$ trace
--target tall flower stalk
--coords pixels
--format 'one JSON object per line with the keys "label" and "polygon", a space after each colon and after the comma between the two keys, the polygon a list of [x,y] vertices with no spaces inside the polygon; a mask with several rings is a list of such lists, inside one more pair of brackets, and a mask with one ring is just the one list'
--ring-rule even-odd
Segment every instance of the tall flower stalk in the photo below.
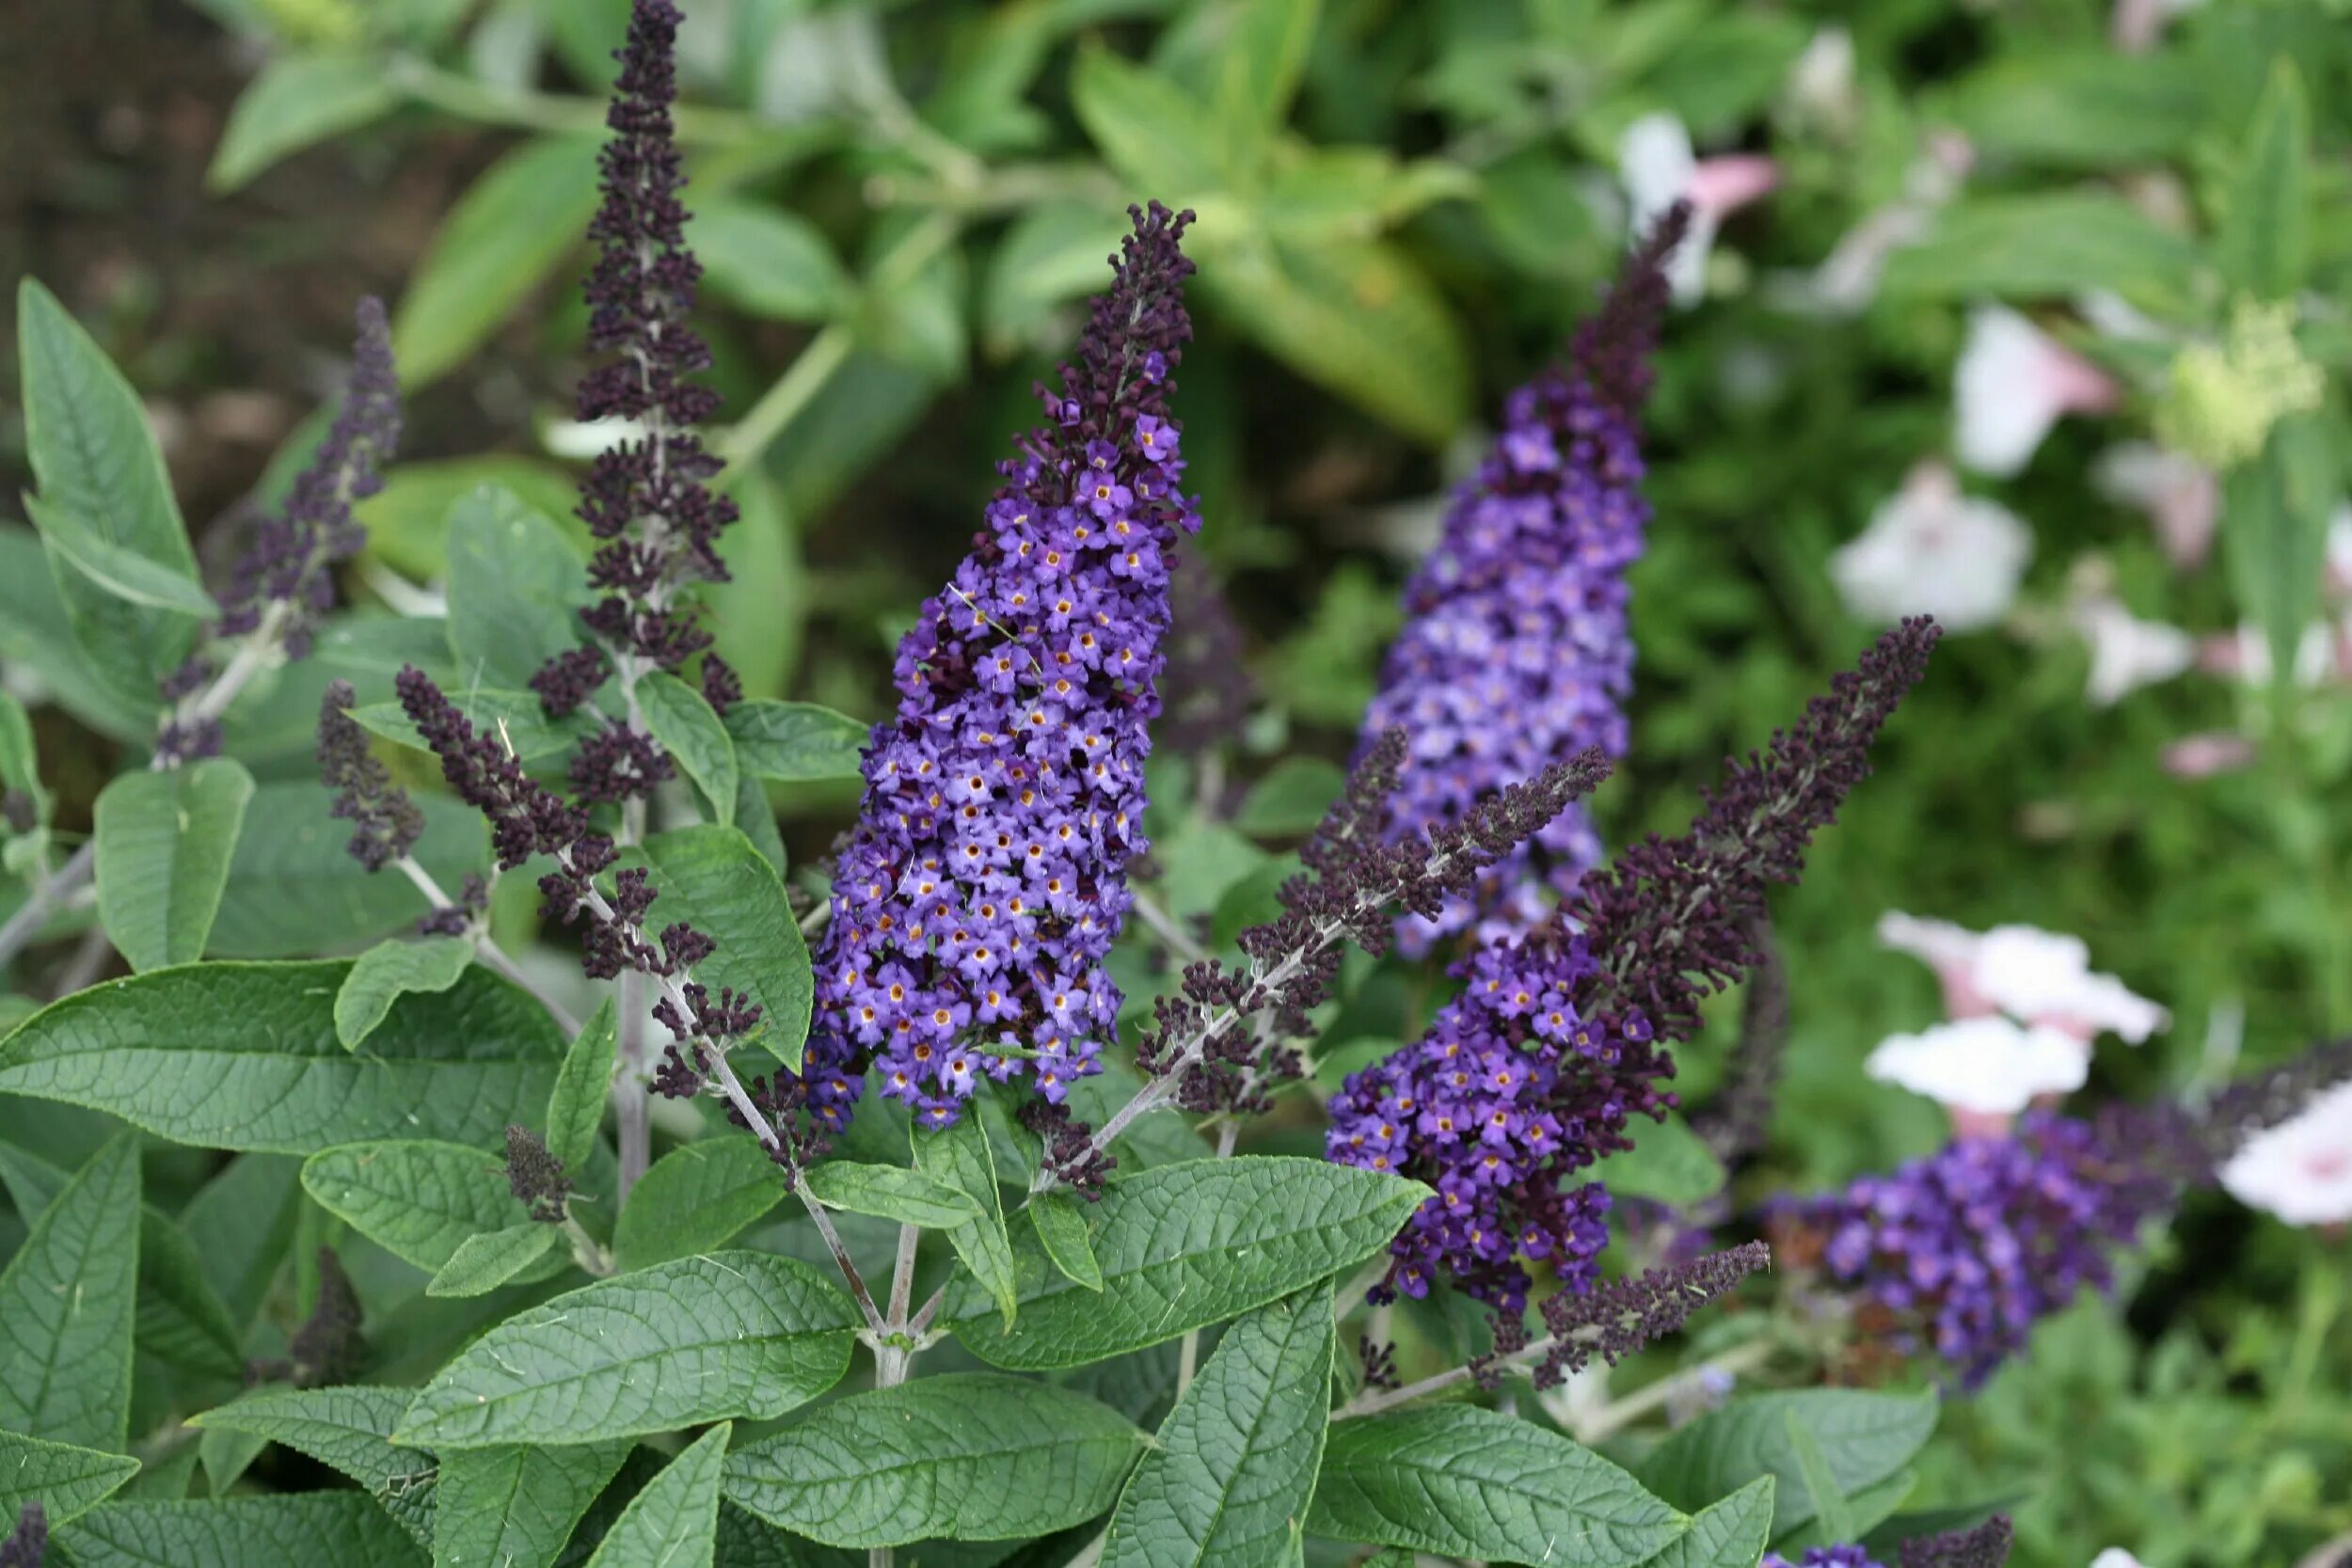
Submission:
{"label": "tall flower stalk", "polygon": [[[1641,552],[1651,509],[1644,495],[1639,420],[1653,379],[1648,360],[1670,293],[1663,267],[1689,226],[1688,206],[1674,207],[1626,260],[1620,277],[1596,313],[1576,333],[1565,357],[1509,396],[1501,433],[1449,510],[1440,542],[1406,588],[1406,624],[1389,655],[1361,731],[1365,747],[1392,726],[1407,731],[1411,748],[1391,830],[1399,833],[1455,821],[1478,800],[1589,746],[1621,756],[1629,740],[1622,705],[1633,677],[1626,571]],[[1491,935],[1530,931],[1602,856],[1598,838],[1581,807],[1567,810],[1432,916],[1408,919],[1399,940],[1410,957],[1479,925]]]}

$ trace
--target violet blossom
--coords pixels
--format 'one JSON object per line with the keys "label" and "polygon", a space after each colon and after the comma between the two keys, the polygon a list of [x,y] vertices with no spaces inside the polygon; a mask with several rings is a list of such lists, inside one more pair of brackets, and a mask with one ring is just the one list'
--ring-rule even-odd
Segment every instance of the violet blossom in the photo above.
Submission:
{"label": "violet blossom", "polygon": [[[1626,570],[1640,553],[1651,509],[1643,495],[1638,418],[1652,380],[1648,363],[1667,293],[1662,269],[1691,220],[1688,204],[1670,207],[1646,240],[1629,256],[1620,279],[1594,317],[1578,333],[1565,360],[1511,394],[1502,429],[1476,475],[1454,497],[1440,542],[1406,588],[1406,625],[1390,653],[1361,732],[1365,745],[1392,726],[1407,730],[1412,754],[1390,829],[1396,835],[1458,820],[1473,802],[1590,745],[1621,755],[1629,741],[1621,703],[1632,685]],[[1409,921],[1400,931],[1400,947],[1411,957],[1486,918],[1490,934],[1531,929],[1602,855],[1598,837],[1581,809],[1572,807],[1493,869],[1472,895],[1452,899],[1435,919]]]}
{"label": "violet blossom", "polygon": [[1145,849],[1143,784],[1176,544],[1200,521],[1180,482],[1180,428],[1169,415],[1174,372],[1191,331],[1180,293],[1193,267],[1180,246],[1190,214],[1141,209],[1059,390],[1041,389],[1047,422],[1022,440],[969,556],[900,643],[896,664],[898,712],[876,727],[864,761],[865,808],[835,869],[832,917],[818,961],[818,1035],[880,1060],[883,1093],[909,1104],[924,1127],[951,1125],[980,1080],[1025,1078],[1052,1104],[1098,1067],[1121,1001],[1102,962],[1127,914],[1126,863]]}

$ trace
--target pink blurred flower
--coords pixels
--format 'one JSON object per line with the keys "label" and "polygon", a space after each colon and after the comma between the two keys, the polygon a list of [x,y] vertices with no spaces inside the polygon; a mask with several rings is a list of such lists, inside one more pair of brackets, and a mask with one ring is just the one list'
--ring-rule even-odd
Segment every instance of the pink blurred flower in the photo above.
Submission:
{"label": "pink blurred flower", "polygon": [[2352,1220],[2352,1085],[2341,1085],[2316,1098],[2292,1118],[2251,1137],[2223,1166],[2219,1174],[2223,1186],[2242,1203],[2270,1212],[2292,1226],[2333,1225]]}
{"label": "pink blurred flower", "polygon": [[1877,932],[1883,945],[1918,957],[1932,967],[1944,986],[1947,1013],[1957,1021],[2003,1014],[2027,1026],[2057,1031],[2086,1045],[2101,1032],[2111,1032],[2136,1045],[2169,1023],[2169,1013],[2161,1006],[2130,991],[2117,977],[2090,970],[2087,945],[2078,938],[2021,925],[2004,925],[1979,934],[1947,922],[1890,911],[1882,917]]}
{"label": "pink blurred flower", "polygon": [[2120,388],[2112,376],[2084,357],[2065,348],[2014,310],[1988,304],[1971,311],[1968,336],[1955,373],[1956,451],[1963,466],[2001,477],[2021,472],[2058,418],[2069,413],[2103,413],[2115,407]]}
{"label": "pink blurred flower", "polygon": [[2218,483],[2213,472],[2186,456],[2144,441],[2127,441],[2106,449],[2093,467],[2093,484],[2106,499],[2141,511],[2150,518],[2160,545],[2176,569],[2190,570],[2202,564],[2209,552],[2218,516]]}
{"label": "pink blurred flower", "polygon": [[2167,772],[2178,778],[2197,780],[2234,771],[2251,765],[2256,753],[2252,743],[2243,736],[2232,731],[2208,731],[2184,736],[2168,744],[2161,752],[2161,764]]}
{"label": "pink blurred flower", "polygon": [[1687,236],[1671,257],[1666,270],[1677,301],[1688,304],[1704,295],[1707,261],[1717,229],[1724,216],[1768,194],[1780,181],[1777,162],[1763,155],[1736,154],[1698,159],[1684,123],[1671,114],[1656,113],[1636,120],[1623,132],[1618,148],[1620,176],[1629,202],[1631,233],[1643,237],[1676,201],[1688,198],[1694,206]]}

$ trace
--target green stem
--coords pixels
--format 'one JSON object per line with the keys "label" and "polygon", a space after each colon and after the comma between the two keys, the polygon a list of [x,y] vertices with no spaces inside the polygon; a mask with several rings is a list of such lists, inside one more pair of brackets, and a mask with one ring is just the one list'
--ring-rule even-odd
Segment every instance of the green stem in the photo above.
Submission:
{"label": "green stem", "polygon": [[[419,103],[470,121],[554,134],[603,134],[607,128],[607,103],[602,98],[557,94],[499,86],[444,69],[414,55],[398,55],[389,62],[387,73],[391,84]],[[747,143],[781,134],[789,135],[792,130],[741,112],[696,106],[679,106],[675,112],[677,139],[682,143],[709,145]]]}

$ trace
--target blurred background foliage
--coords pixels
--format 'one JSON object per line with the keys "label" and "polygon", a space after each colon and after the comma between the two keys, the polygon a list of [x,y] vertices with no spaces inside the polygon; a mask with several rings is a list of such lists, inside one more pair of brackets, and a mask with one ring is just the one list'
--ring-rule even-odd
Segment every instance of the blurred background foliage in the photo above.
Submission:
{"label": "blurred background foliage", "polygon": [[[1234,758],[1245,779],[1280,753],[1343,758],[1396,619],[1396,590],[1502,394],[1558,347],[1623,244],[1620,138],[1643,116],[1671,114],[1701,151],[1770,155],[1779,186],[1724,222],[1695,301],[1670,323],[1651,422],[1657,522],[1635,580],[1634,752],[1597,806],[1613,841],[1682,823],[1725,752],[1756,744],[1867,639],[1826,565],[1918,463],[1952,453],[1955,374],[1972,306],[2006,301],[2121,380],[2114,413],[2063,421],[2015,478],[1968,480],[2026,520],[2034,547],[2022,595],[1998,626],[1952,638],[1884,744],[1882,768],[1777,907],[1794,1023],[1771,1180],[1808,1189],[1932,1147],[1939,1113],[1859,1073],[1879,1038],[1936,1016],[1931,977],[1874,943],[1883,910],[2079,932],[2098,964],[2173,1009],[2169,1034],[2102,1055],[2091,1095],[2179,1092],[2352,1027],[2351,707],[2335,678],[2249,684],[2194,675],[2094,706],[2069,608],[2091,580],[2144,616],[2291,651],[2321,612],[2324,521],[2342,487],[2343,370],[2352,359],[2352,13],[2334,0],[699,0],[685,35],[693,223],[742,524],[716,627],[751,690],[881,713],[894,637],[962,552],[999,460],[1136,198],[1196,208],[1199,325],[1181,395],[1207,555],[1234,605],[1263,700]],[[400,610],[438,579],[450,501],[489,478],[562,517],[586,435],[566,422],[582,322],[576,284],[619,0],[19,0],[0,24],[14,151],[0,163],[0,271],[47,278],[149,395],[200,542],[216,549],[308,449],[301,415],[334,376],[354,293],[391,299],[412,422],[352,596]],[[2021,1561],[2070,1566],[2122,1543],[2153,1565],[2282,1563],[2352,1519],[2352,1339],[2342,1239],[2292,1232],[2217,1200],[2192,1204],[2118,1312],[2080,1309],[1944,1428],[1927,1486],[1952,1501],[2020,1493]],[[2285,302],[2300,360],[2326,372],[2325,400],[2262,429],[2227,475],[2214,565],[2176,569],[2142,517],[2094,483],[2101,451],[2159,426],[2193,445],[2200,413],[2178,366],[2248,302]],[[71,827],[137,720],[49,714],[42,740]],[[1227,831],[1185,816],[1162,823],[1164,859],[1200,882],[1173,903],[1206,909],[1264,858]],[[1917,209],[1873,290],[1825,304],[1822,263],[1877,216]],[[2252,742],[2251,766],[2198,780],[2163,769],[2167,743],[2217,730]],[[851,800],[803,792],[784,832],[799,859],[821,857]],[[0,586],[0,657],[40,671],[38,622]],[[309,707],[288,699],[280,776],[303,772]],[[1410,1025],[1375,989],[1359,992],[1359,1037]],[[1958,145],[1966,176],[1923,201],[1919,171]],[[22,429],[10,414],[0,467],[22,475]],[[1711,1040],[1687,1065],[1694,1094],[1713,1076]]]}

